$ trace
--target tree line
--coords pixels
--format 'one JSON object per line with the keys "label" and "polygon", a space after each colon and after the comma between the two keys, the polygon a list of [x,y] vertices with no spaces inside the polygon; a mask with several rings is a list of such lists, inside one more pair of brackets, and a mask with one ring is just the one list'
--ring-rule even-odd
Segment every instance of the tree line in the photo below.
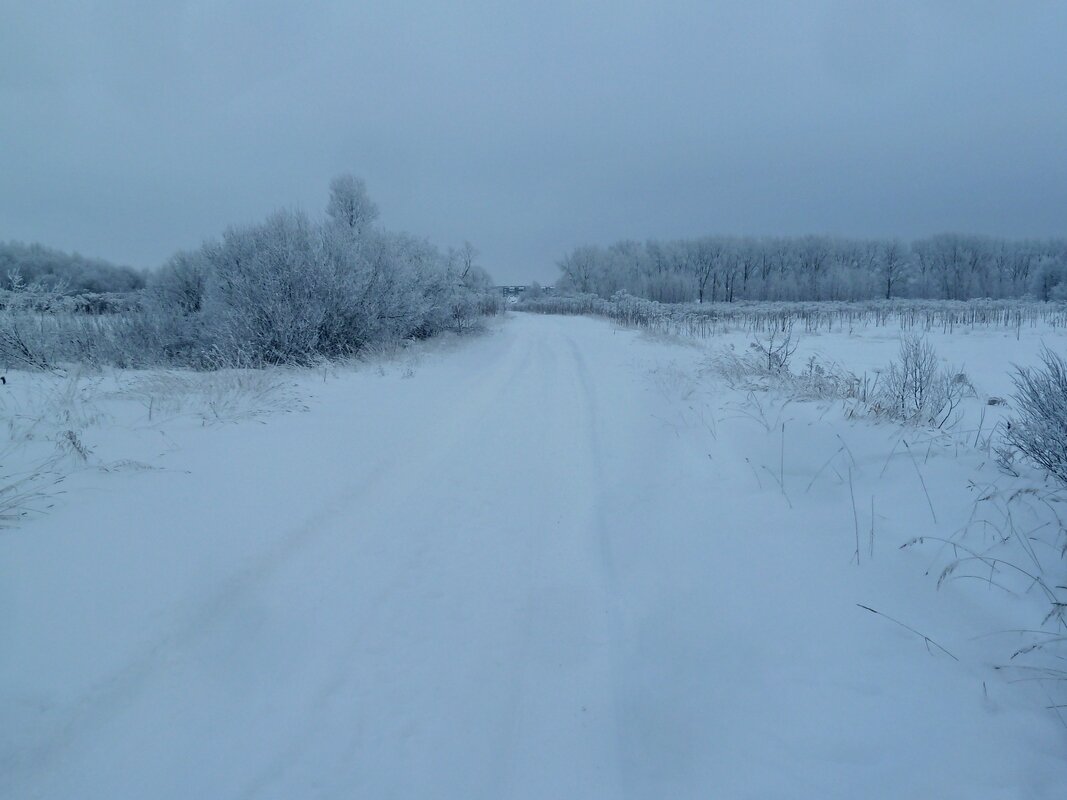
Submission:
{"label": "tree line", "polygon": [[581,245],[560,259],[558,289],[609,297],[617,292],[662,302],[730,302],[741,300],[803,301],[889,299],[899,297],[959,300],[979,298],[1013,298],[1031,296],[1041,300],[1067,299],[1067,240],[1009,240],[946,233],[908,242],[892,239],[848,239],[823,236],[785,237],[739,237],[715,236],[667,241],[621,241],[606,247]]}
{"label": "tree line", "polygon": [[76,253],[68,253],[36,243],[26,244],[16,241],[0,242],[0,288],[9,290],[19,281],[52,289],[60,288],[71,294],[100,294],[132,292],[145,287],[147,271],[114,264],[103,259],[86,257]]}

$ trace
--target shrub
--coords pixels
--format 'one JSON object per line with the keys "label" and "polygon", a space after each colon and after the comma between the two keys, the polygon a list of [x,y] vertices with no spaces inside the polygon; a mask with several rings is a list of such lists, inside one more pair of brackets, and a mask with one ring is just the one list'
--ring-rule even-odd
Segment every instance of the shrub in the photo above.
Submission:
{"label": "shrub", "polygon": [[779,330],[756,338],[741,355],[730,348],[720,349],[710,360],[709,366],[733,388],[764,391],[769,390],[784,391],[792,400],[843,400],[857,398],[860,384],[855,375],[832,362],[824,361],[813,355],[808,358],[800,371],[794,373],[789,364],[799,345],[790,328],[784,331]]}
{"label": "shrub", "polygon": [[161,267],[151,275],[148,284],[148,300],[158,306],[160,310],[183,314],[192,314],[201,311],[207,287],[208,265],[201,252],[190,252],[180,251],[173,256]]}
{"label": "shrub", "polygon": [[209,265],[210,275],[204,306],[204,321],[222,350],[250,366],[308,362],[316,351],[319,329],[324,313],[324,285],[323,267],[310,221],[302,214],[279,211],[262,224],[226,230],[221,243],[204,246],[204,257]]}
{"label": "shrub", "polygon": [[1005,435],[1006,443],[1040,466],[1061,482],[1067,484],[1067,360],[1045,347],[1041,355],[1042,367],[1033,369],[1017,367],[1013,380],[1015,387],[1014,399],[1019,416],[1008,425]]}
{"label": "shrub", "polygon": [[951,421],[958,405],[973,389],[966,375],[958,370],[940,368],[934,348],[922,337],[909,336],[902,339],[898,358],[885,370],[873,406],[878,413],[903,421],[931,425],[941,428]]}
{"label": "shrub", "polygon": [[750,345],[754,352],[758,355],[760,363],[768,374],[777,374],[789,371],[789,363],[798,346],[793,337],[792,324],[780,329],[776,326],[768,333],[757,337]]}

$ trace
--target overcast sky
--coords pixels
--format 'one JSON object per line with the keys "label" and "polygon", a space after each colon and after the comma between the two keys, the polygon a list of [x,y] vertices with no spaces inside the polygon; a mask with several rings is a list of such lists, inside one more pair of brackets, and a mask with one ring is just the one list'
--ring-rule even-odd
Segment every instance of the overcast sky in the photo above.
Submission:
{"label": "overcast sky", "polygon": [[0,25],[0,238],[44,243],[141,267],[284,206],[321,214],[330,177],[345,171],[364,177],[388,228],[417,233],[444,247],[470,239],[483,252],[482,262],[500,282],[551,281],[556,260],[575,244],[716,233],[821,233],[913,236],[948,230],[1014,236],[1067,235],[1067,2],[977,1],[611,2],[303,2],[142,0],[68,3],[4,0]]}

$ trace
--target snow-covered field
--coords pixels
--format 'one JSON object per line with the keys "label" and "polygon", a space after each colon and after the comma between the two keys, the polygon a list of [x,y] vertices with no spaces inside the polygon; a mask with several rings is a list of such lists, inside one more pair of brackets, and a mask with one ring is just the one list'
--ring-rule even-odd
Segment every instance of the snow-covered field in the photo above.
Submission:
{"label": "snow-covered field", "polygon": [[[10,428],[3,473],[36,471],[19,506],[39,509],[0,534],[0,795],[5,798],[733,798],[1061,798],[1067,795],[1067,727],[1053,706],[1067,702],[1056,650],[1012,654],[1057,628],[1047,616],[1066,573],[1055,544],[1062,507],[1035,470],[1005,477],[978,442],[1008,409],[985,400],[1011,395],[1010,364],[1034,364],[1042,341],[1063,354],[1065,332],[1037,329],[930,334],[941,359],[965,369],[976,389],[953,430],[935,433],[878,419],[843,401],[791,401],[780,393],[729,388],[712,367],[716,348],[749,346],[742,333],[698,343],[656,338],[588,318],[513,315],[485,336],[416,348],[357,368],[196,376],[168,373],[57,379],[9,373],[3,409]],[[794,363],[816,354],[859,374],[885,366],[899,347],[893,329],[802,337]]]}

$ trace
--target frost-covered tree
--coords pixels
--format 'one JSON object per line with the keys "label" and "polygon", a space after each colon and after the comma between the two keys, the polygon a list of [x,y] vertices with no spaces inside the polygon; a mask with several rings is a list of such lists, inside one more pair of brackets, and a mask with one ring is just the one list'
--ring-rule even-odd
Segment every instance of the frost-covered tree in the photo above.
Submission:
{"label": "frost-covered tree", "polygon": [[586,246],[577,248],[561,260],[558,265],[561,272],[560,284],[567,289],[581,293],[594,292],[601,293],[598,262],[602,261],[599,248]]}
{"label": "frost-covered tree", "polygon": [[1062,299],[1063,289],[1067,289],[1067,263],[1047,256],[1040,259],[1033,276],[1032,285],[1033,294],[1039,299],[1045,301],[1052,299]]}
{"label": "frost-covered tree", "polygon": [[369,197],[364,181],[349,174],[345,174],[332,179],[330,186],[330,195],[327,207],[327,215],[333,224],[358,236],[364,235],[378,218],[379,210],[377,206]]}

